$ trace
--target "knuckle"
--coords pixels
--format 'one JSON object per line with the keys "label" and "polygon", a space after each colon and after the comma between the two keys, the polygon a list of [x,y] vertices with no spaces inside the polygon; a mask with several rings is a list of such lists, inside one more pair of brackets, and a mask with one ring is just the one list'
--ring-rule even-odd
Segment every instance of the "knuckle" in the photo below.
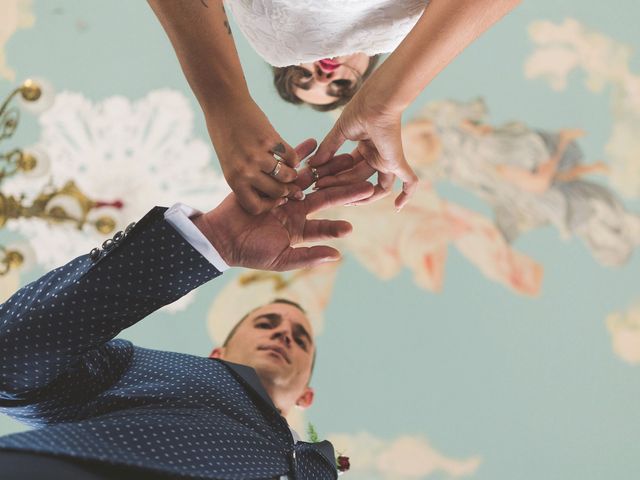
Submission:
{"label": "knuckle", "polygon": [[256,141],[257,145],[262,149],[262,148],[266,148],[268,150],[272,149],[278,142],[278,140],[273,138],[271,135],[263,135],[265,134],[257,136]]}
{"label": "knuckle", "polygon": [[248,177],[253,172],[253,168],[248,164],[245,163],[237,167],[235,177],[237,180]]}
{"label": "knuckle", "polygon": [[275,187],[274,188],[275,197],[284,197],[288,195],[289,193],[289,188],[284,185],[280,184]]}
{"label": "knuckle", "polygon": [[255,201],[254,200],[250,200],[250,201],[245,202],[245,210],[249,213],[253,215],[257,215],[261,213],[261,208],[259,204]]}
{"label": "knuckle", "polygon": [[261,155],[255,152],[253,152],[248,155],[247,159],[247,163],[251,165],[253,165],[261,163],[262,157]]}
{"label": "knuckle", "polygon": [[280,181],[282,181],[289,182],[297,177],[296,171],[288,167],[283,166],[278,176]]}
{"label": "knuckle", "polygon": [[341,165],[342,166],[345,168],[347,168],[351,167],[355,165],[355,160],[353,156],[351,155],[346,155],[344,159],[342,160]]}

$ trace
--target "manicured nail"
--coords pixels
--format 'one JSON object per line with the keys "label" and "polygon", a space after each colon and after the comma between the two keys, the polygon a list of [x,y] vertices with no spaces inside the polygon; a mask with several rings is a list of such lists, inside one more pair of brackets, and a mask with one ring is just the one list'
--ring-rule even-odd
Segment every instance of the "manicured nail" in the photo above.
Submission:
{"label": "manicured nail", "polygon": [[339,258],[333,257],[326,257],[322,259],[323,264],[324,263],[329,262],[334,262],[339,260]]}
{"label": "manicured nail", "polygon": [[304,191],[300,190],[301,191],[297,191],[294,195],[294,198],[297,200],[301,201],[305,199],[305,195]]}

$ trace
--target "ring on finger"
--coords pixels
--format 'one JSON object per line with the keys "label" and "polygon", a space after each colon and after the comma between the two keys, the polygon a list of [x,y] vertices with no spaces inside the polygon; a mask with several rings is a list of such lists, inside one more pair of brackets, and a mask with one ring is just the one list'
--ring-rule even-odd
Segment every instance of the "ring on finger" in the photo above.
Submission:
{"label": "ring on finger", "polygon": [[282,154],[285,151],[280,152],[279,150],[271,150],[269,153],[272,155],[275,160],[284,162],[285,160]]}
{"label": "ring on finger", "polygon": [[317,168],[311,167],[310,166],[310,170],[312,175],[312,183],[316,183],[319,179],[319,176]]}
{"label": "ring on finger", "polygon": [[282,167],[282,161],[278,160],[276,160],[276,164],[273,169],[269,174],[271,176],[275,178],[277,178],[278,175]]}

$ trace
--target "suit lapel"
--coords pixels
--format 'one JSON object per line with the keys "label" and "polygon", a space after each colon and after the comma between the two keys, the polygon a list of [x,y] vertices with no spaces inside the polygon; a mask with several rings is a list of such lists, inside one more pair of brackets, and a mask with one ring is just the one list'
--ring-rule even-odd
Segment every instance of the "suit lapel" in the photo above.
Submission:
{"label": "suit lapel", "polygon": [[243,365],[218,359],[216,359],[228,367],[233,372],[243,380],[245,384],[251,388],[268,406],[279,413],[278,410],[265,390],[258,376],[253,368]]}
{"label": "suit lapel", "polygon": [[331,465],[335,466],[336,462],[335,450],[332,444],[328,440],[323,440],[323,441],[312,444],[325,458]]}
{"label": "suit lapel", "polygon": [[[254,369],[247,366],[219,359],[215,359],[223,364],[228,368],[248,387],[252,390],[263,400],[265,404],[279,414],[280,413],[265,390]],[[317,443],[300,442],[306,444],[321,455],[331,465],[335,468],[336,460],[334,447],[329,441],[325,440]]]}

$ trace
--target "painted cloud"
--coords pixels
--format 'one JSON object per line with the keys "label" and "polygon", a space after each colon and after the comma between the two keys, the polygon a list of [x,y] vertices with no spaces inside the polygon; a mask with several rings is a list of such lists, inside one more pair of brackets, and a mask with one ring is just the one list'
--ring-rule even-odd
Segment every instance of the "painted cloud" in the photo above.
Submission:
{"label": "painted cloud", "polygon": [[531,24],[529,34],[535,45],[535,49],[525,64],[525,73],[528,78],[540,78],[546,81],[553,89],[558,91],[566,89],[568,77],[574,70],[582,71],[585,75],[585,85],[593,93],[610,92],[610,107],[613,120],[612,133],[604,150],[611,164],[611,184],[626,196],[640,196],[640,138],[637,134],[640,129],[640,76],[630,70],[632,48],[596,31],[586,27],[576,20],[567,19],[559,24],[547,21],[538,21]]}
{"label": "painted cloud", "polygon": [[336,451],[350,457],[351,469],[347,475],[354,480],[368,480],[381,479],[404,480],[416,480],[425,478],[433,474],[441,473],[447,476],[456,478],[470,475],[476,472],[480,465],[481,461],[480,457],[476,456],[461,460],[449,458],[434,449],[425,437],[414,435],[407,435],[398,437],[390,441],[383,440],[369,433],[363,432],[356,434],[338,434],[330,435],[329,439],[334,445]]}
{"label": "painted cloud", "polygon": [[627,312],[616,312],[609,315],[606,320],[606,325],[611,337],[614,353],[620,358],[628,363],[636,365],[640,364],[640,304],[631,307]]}
{"label": "painted cloud", "polygon": [[35,22],[35,18],[32,12],[32,4],[31,0],[2,0],[2,19],[0,22],[0,77],[4,78],[10,81],[15,81],[15,73],[6,62],[6,52],[5,50],[7,43],[13,34],[19,29],[32,27]]}

